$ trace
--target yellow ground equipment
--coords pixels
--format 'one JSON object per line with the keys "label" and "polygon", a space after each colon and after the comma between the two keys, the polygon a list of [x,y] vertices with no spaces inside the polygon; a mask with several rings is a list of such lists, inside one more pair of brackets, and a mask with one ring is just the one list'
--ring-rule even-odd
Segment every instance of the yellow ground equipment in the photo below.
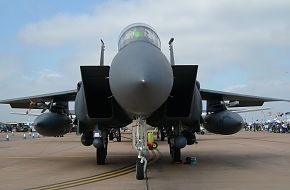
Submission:
{"label": "yellow ground equipment", "polygon": [[148,131],[147,134],[147,145],[149,150],[153,150],[153,149],[157,148],[158,144],[154,141],[154,132],[152,131]]}

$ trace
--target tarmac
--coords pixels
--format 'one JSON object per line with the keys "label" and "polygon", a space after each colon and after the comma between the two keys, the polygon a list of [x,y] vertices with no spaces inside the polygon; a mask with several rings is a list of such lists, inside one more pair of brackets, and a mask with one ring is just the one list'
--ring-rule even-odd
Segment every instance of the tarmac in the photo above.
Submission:
{"label": "tarmac", "polygon": [[158,150],[150,151],[147,156],[151,159],[148,168],[148,180],[135,180],[135,163],[137,155],[128,139],[123,138],[121,142],[109,142],[107,165],[96,165],[94,147],[85,147],[80,142],[80,137],[71,132],[63,137],[47,137],[33,138],[26,133],[27,140],[23,138],[23,133],[9,134],[9,141],[6,141],[6,133],[0,133],[0,189],[96,189],[105,190],[122,189],[126,190],[161,189],[173,190],[180,189],[202,189],[243,190],[290,189],[290,134],[277,134],[265,132],[242,132],[229,136],[206,134],[197,136],[199,143],[182,149],[182,157],[184,162],[186,157],[196,157],[197,161],[195,165],[173,163],[170,157],[167,141],[158,141]]}

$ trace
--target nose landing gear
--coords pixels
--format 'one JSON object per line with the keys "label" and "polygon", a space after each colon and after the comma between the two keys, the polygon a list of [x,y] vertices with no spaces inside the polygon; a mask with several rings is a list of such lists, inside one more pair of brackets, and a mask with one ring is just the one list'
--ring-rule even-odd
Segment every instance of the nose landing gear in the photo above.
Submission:
{"label": "nose landing gear", "polygon": [[147,135],[146,120],[144,120],[140,118],[139,117],[136,121],[136,125],[133,129],[133,145],[138,152],[138,159],[136,162],[136,179],[138,180],[142,180],[144,179],[146,175],[147,165],[147,161],[145,157],[146,148],[147,142]]}

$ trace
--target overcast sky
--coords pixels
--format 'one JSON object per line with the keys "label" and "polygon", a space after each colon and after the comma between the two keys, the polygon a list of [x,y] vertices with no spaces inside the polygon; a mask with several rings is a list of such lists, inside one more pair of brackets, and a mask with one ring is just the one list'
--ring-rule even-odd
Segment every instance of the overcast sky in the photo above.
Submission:
{"label": "overcast sky", "polygon": [[[0,0],[0,99],[5,99],[73,89],[80,78],[79,65],[95,65],[99,63],[100,47],[100,38],[104,40],[106,45],[105,64],[110,65],[113,58],[117,51],[117,40],[122,29],[130,23],[141,22],[151,25],[157,32],[161,40],[162,50],[167,57],[169,55],[168,44],[170,37],[175,37],[174,46],[176,64],[199,64],[198,78],[203,88],[264,96],[290,99],[290,0],[214,0],[177,1],[163,0],[140,0],[136,1],[128,0],[116,0],[104,1],[88,0],[84,1],[56,0],[43,1],[33,0]],[[12,110],[8,105],[0,105],[0,121],[27,121],[27,116],[18,116],[9,114]],[[272,113],[290,111],[290,103],[269,103],[264,107],[270,107]],[[250,113],[245,115],[250,118],[263,117],[261,112]],[[264,111],[266,118],[269,111]]]}

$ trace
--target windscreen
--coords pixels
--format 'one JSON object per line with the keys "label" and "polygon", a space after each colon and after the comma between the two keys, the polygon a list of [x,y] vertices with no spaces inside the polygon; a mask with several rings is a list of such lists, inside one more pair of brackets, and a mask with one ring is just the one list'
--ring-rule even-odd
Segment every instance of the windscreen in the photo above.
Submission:
{"label": "windscreen", "polygon": [[136,23],[128,26],[122,31],[119,38],[118,49],[120,50],[124,47],[130,43],[134,41],[143,41],[148,42],[160,49],[161,47],[160,39],[159,38],[155,31],[148,25],[140,23]]}

